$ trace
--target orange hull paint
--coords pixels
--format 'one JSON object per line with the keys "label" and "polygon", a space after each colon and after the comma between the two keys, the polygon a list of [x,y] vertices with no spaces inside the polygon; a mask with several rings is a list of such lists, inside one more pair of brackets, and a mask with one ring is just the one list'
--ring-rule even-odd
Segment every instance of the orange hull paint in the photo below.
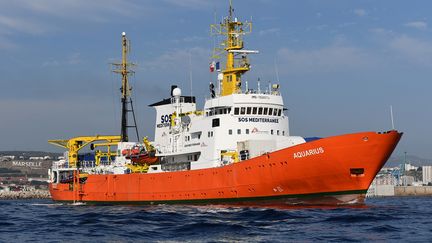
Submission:
{"label": "orange hull paint", "polygon": [[68,184],[50,184],[50,190],[53,201],[78,201],[100,203],[243,203],[301,203],[324,204],[346,203],[355,200],[354,203],[362,203],[366,192],[375,176],[390,156],[397,144],[402,134],[394,131],[381,134],[370,132],[343,135],[325,138],[287,148],[241,162],[222,167],[185,171],[157,173],[144,173],[109,175],[89,175],[85,183],[75,187]]}

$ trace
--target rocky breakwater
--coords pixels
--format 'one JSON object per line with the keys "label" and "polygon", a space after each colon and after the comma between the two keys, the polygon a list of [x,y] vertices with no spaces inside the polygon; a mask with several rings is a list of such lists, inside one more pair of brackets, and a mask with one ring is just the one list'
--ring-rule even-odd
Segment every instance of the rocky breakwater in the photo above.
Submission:
{"label": "rocky breakwater", "polygon": [[51,198],[50,194],[48,190],[34,190],[30,191],[0,191],[0,200],[11,199],[47,199]]}

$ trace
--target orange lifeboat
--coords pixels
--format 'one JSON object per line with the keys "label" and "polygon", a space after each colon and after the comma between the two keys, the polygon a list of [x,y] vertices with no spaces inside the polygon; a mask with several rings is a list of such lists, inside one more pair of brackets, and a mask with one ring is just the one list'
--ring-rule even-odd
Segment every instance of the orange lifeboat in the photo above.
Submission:
{"label": "orange lifeboat", "polygon": [[140,151],[142,152],[135,153],[131,152],[131,154],[125,157],[128,159],[137,164],[142,165],[144,164],[151,165],[159,161],[159,158],[155,156],[155,152],[149,152],[142,150]]}

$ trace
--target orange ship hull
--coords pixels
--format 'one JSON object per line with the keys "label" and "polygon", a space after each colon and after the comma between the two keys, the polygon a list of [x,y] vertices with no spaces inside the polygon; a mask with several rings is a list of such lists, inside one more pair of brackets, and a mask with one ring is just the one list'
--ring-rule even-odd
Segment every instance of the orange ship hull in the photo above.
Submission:
{"label": "orange ship hull", "polygon": [[330,137],[316,140],[222,167],[184,171],[157,173],[144,173],[100,175],[89,175],[85,183],[66,183],[50,184],[50,192],[54,201],[79,201],[93,203],[125,203],[129,204],[144,203],[152,204],[167,203],[222,203],[231,203],[248,204],[252,203],[275,204],[316,204],[363,203],[364,197],[373,179],[392,153],[403,133],[394,131],[383,133],[367,132]]}

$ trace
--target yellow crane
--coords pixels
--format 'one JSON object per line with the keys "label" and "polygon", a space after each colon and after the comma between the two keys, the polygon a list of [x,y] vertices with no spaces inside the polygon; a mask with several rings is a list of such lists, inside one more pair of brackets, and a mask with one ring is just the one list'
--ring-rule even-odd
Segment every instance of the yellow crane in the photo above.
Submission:
{"label": "yellow crane", "polygon": [[112,144],[117,143],[121,141],[121,136],[115,135],[98,135],[94,136],[84,136],[76,137],[66,140],[49,140],[48,143],[68,149],[68,162],[70,167],[76,167],[78,160],[78,152],[83,148],[91,143],[96,142],[103,141]]}

